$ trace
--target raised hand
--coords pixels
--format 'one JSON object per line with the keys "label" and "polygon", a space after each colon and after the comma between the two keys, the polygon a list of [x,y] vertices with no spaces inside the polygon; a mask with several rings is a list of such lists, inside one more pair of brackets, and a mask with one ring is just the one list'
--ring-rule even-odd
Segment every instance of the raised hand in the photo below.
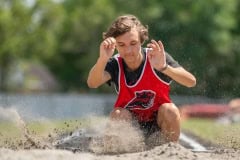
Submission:
{"label": "raised hand", "polygon": [[161,70],[166,67],[167,63],[166,65],[166,57],[164,49],[164,47],[161,41],[156,42],[155,40],[151,40],[151,42],[147,44],[147,47],[150,48],[147,55],[148,55],[149,60],[152,67],[158,70]]}
{"label": "raised hand", "polygon": [[100,58],[107,61],[110,57],[111,58],[114,53],[115,48],[116,44],[116,42],[115,38],[111,37],[107,38],[101,43],[100,48]]}

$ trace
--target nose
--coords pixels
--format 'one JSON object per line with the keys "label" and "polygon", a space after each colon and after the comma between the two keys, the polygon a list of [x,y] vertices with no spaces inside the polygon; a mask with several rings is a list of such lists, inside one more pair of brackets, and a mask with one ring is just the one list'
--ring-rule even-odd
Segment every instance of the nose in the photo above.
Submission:
{"label": "nose", "polygon": [[133,53],[132,52],[132,47],[130,46],[129,45],[126,49],[126,53],[129,54]]}

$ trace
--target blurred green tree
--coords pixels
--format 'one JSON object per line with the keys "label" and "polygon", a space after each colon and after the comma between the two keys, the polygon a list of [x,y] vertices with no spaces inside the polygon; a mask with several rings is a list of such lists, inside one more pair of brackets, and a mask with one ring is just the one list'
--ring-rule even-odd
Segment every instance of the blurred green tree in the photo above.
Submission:
{"label": "blurred green tree", "polygon": [[96,60],[98,56],[99,45],[102,40],[102,34],[116,17],[123,14],[133,14],[140,18],[141,21],[149,27],[150,34],[150,38],[161,39],[165,46],[166,51],[170,53],[179,63],[196,75],[198,82],[197,87],[190,89],[185,89],[180,86],[173,83],[172,92],[178,94],[184,94],[203,95],[213,97],[233,96],[235,97],[240,96],[240,78],[238,70],[240,66],[240,17],[238,13],[240,6],[239,0],[229,0],[227,3],[223,0],[214,0],[210,1],[204,0],[187,1],[171,0],[150,0],[146,1],[132,0],[117,0],[113,1],[109,0],[63,0],[59,1],[49,0],[32,0],[30,5],[26,0],[0,0],[0,81],[1,91],[6,91],[5,81],[8,73],[8,69],[14,60],[26,59],[30,61],[37,61],[45,64],[57,78],[62,86],[62,91],[72,91],[83,92],[87,91],[96,92],[108,92],[112,90],[107,87],[102,87],[97,90],[89,90],[86,84],[86,80],[89,70]]}
{"label": "blurred green tree", "polygon": [[55,51],[57,43],[55,34],[58,34],[59,29],[62,25],[60,24],[64,14],[61,14],[61,5],[58,5],[50,0],[39,0],[33,1],[34,3],[30,5],[26,5],[26,1],[22,0],[2,0],[0,3],[0,68],[0,91],[5,92],[8,90],[6,83],[10,65],[15,61],[21,59],[28,59],[40,61],[42,60],[51,58],[56,52]]}
{"label": "blurred green tree", "polygon": [[31,22],[31,18],[29,15],[29,11],[26,6],[23,5],[20,1],[16,0],[3,0],[0,3],[0,55],[0,90],[2,91],[6,91],[7,89],[5,84],[9,68],[13,59],[18,56],[22,54],[24,51],[25,36],[29,31],[29,27],[28,27]]}
{"label": "blurred green tree", "polygon": [[100,43],[102,37],[102,33],[115,13],[111,5],[112,5],[110,1],[106,0],[94,1],[96,0],[68,0],[63,2],[63,6],[66,12],[66,16],[61,33],[61,34],[56,35],[58,40],[57,56],[49,60],[47,63],[51,70],[53,71],[60,81],[63,87],[63,91],[86,91],[87,87],[86,80],[90,67],[95,61],[98,55],[98,47]]}
{"label": "blurred green tree", "polygon": [[163,40],[166,50],[181,64],[196,75],[198,82],[197,86],[192,89],[185,89],[179,85],[175,85],[173,88],[173,92],[180,94],[195,94],[213,97],[234,96],[240,96],[239,89],[239,75],[236,68],[240,66],[239,59],[239,46],[237,49],[236,45],[239,41],[239,34],[236,34],[237,29],[239,33],[239,14],[237,13],[239,9],[239,1],[234,0],[230,0],[227,4],[222,0],[205,1],[205,0],[190,1],[166,0],[159,1],[155,0],[147,1],[155,5],[149,7],[149,12],[151,12],[151,8],[159,8],[159,13],[149,17],[146,21],[150,29],[150,33],[154,38],[157,37]]}
{"label": "blurred green tree", "polygon": [[65,90],[82,88],[84,90],[87,88],[86,83],[86,78],[89,70],[95,61],[98,55],[98,46],[101,41],[102,33],[116,16],[123,14],[134,14],[140,18],[143,22],[149,26],[150,38],[160,39],[164,42],[166,50],[181,64],[196,75],[198,82],[197,88],[189,89],[184,89],[179,85],[174,85],[172,92],[179,94],[189,94],[202,95],[214,97],[228,96],[232,95],[239,96],[239,91],[240,82],[238,81],[233,84],[232,81],[239,79],[239,74],[235,67],[239,65],[239,47],[236,47],[239,42],[239,16],[237,12],[239,8],[239,2],[236,0],[230,0],[227,4],[222,0],[214,0],[210,2],[199,0],[195,1],[161,0],[154,0],[142,1],[134,0],[130,1],[124,0],[115,0],[114,2],[109,0],[90,1],[84,0],[81,1],[73,0],[62,1],[67,14],[67,18],[64,24],[63,31],[59,36],[59,56],[55,59],[54,63],[49,63],[51,68],[58,76],[64,86]]}

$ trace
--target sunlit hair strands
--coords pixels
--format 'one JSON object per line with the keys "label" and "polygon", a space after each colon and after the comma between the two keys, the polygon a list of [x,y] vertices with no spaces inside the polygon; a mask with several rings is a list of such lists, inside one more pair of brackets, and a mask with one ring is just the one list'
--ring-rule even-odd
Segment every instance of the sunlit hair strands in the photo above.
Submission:
{"label": "sunlit hair strands", "polygon": [[118,36],[130,31],[132,28],[136,27],[139,33],[140,39],[142,44],[149,38],[148,35],[148,26],[144,26],[139,20],[136,16],[130,15],[124,15],[117,17],[117,18],[108,29],[107,31],[103,33],[103,39],[105,39],[109,37],[114,37],[114,38],[118,37]]}

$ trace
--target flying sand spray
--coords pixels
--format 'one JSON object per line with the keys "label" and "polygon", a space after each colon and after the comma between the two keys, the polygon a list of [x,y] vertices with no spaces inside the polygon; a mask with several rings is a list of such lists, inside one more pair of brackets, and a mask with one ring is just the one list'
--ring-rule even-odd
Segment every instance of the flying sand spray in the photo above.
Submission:
{"label": "flying sand spray", "polygon": [[6,121],[12,122],[12,123],[16,124],[16,127],[20,129],[20,132],[21,134],[24,138],[23,142],[18,144],[19,145],[14,147],[21,147],[21,145],[24,149],[31,148],[52,148],[48,145],[40,143],[40,141],[35,138],[31,135],[29,130],[25,122],[21,117],[20,115],[14,107],[6,108],[4,108],[0,107],[0,119]]}

